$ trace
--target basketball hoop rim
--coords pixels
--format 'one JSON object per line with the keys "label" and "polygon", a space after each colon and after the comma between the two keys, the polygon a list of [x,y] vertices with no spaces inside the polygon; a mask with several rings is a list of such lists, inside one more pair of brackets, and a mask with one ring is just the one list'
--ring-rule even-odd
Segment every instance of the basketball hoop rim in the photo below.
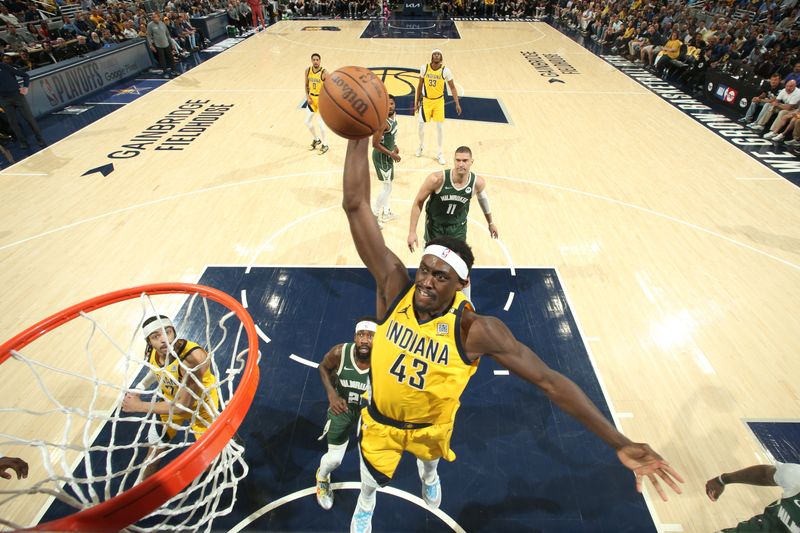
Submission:
{"label": "basketball hoop rim", "polygon": [[259,381],[258,356],[258,339],[252,318],[243,306],[231,296],[215,288],[190,283],[160,283],[139,286],[107,293],[84,301],[62,310],[26,329],[0,346],[0,365],[11,356],[11,350],[19,350],[48,332],[78,317],[81,312],[88,312],[146,294],[151,295],[180,294],[198,294],[222,305],[234,312],[245,327],[249,350],[241,380],[227,406],[201,437],[185,451],[158,472],[130,489],[104,502],[66,517],[35,526],[24,531],[119,531],[143,518],[182,490],[203,471],[219,454],[236,432],[251,405]]}

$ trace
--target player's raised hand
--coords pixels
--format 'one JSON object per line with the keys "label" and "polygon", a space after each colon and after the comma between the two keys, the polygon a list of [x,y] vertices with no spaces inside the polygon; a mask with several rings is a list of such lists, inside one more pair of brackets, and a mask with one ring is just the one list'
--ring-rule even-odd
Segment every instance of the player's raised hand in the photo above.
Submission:
{"label": "player's raised hand", "polygon": [[628,468],[633,471],[636,477],[636,487],[638,492],[642,492],[643,479],[647,476],[663,501],[667,501],[668,497],[660,483],[659,478],[663,481],[677,494],[681,494],[682,490],[676,481],[683,483],[683,478],[657,453],[646,443],[632,443],[621,448],[617,452],[619,460]]}
{"label": "player's raised hand", "polygon": [[14,457],[0,457],[0,478],[7,479],[11,479],[11,474],[5,470],[10,469],[16,473],[18,479],[27,478],[28,472],[28,464],[22,459]]}

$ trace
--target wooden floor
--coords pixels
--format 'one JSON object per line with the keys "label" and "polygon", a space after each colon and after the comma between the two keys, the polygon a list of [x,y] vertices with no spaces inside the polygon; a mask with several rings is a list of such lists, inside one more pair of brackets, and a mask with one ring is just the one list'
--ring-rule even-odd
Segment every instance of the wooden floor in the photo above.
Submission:
{"label": "wooden floor", "polygon": [[[0,174],[0,287],[0,337],[5,339],[44,316],[83,299],[120,288],[153,282],[196,281],[207,264],[360,265],[339,205],[345,141],[329,133],[330,152],[321,156],[307,150],[311,137],[304,126],[302,74],[313,51],[329,71],[343,65],[418,67],[439,47],[465,95],[500,99],[511,125],[449,119],[445,125],[445,153],[464,143],[474,149],[474,170],[485,176],[501,241],[491,241],[475,205],[469,237],[479,265],[556,266],[581,327],[621,429],[632,438],[649,442],[686,476],[685,494],[664,504],[650,497],[655,523],[665,531],[712,531],[753,515],[778,493],[776,489],[733,488],[715,505],[704,496],[705,479],[767,459],[742,419],[796,419],[800,410],[800,339],[800,191],[786,180],[744,180],[738,178],[777,178],[775,174],[547,25],[536,23],[459,22],[460,40],[443,41],[358,39],[366,22],[325,21],[342,31],[300,31],[306,22],[282,22]],[[144,150],[134,158],[114,160],[113,174],[81,176],[87,170],[112,161],[107,156],[190,99],[234,106],[183,151]],[[405,247],[410,202],[426,173],[442,168],[434,161],[435,131],[428,129],[426,157],[415,158],[416,120],[404,115],[399,121],[400,162],[391,205],[401,217],[384,228],[387,242],[409,266],[420,260]],[[561,84],[547,84],[519,52],[558,53],[580,72]],[[6,405],[25,406],[26,386],[19,369],[8,363],[0,367],[0,392]],[[17,520],[30,520],[39,509],[15,508]],[[26,450],[3,447],[0,453],[26,456]],[[100,373],[117,371],[111,359]]]}

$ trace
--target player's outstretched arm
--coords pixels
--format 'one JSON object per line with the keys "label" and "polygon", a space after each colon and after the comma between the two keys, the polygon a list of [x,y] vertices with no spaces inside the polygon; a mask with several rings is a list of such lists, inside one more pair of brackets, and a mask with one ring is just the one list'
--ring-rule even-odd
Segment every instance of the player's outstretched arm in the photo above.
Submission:
{"label": "player's outstretched arm", "polygon": [[337,392],[334,385],[335,375],[340,364],[342,355],[343,344],[339,344],[330,349],[323,359],[319,366],[320,377],[329,400],[329,409],[335,415],[342,414],[348,411],[347,403]]}
{"label": "player's outstretched arm", "polygon": [[355,246],[362,260],[377,282],[377,315],[382,317],[388,307],[408,283],[409,277],[407,270],[398,257],[386,247],[384,239],[370,205],[370,182],[368,148],[371,144],[370,138],[348,141],[343,174],[343,208],[346,214]]}
{"label": "player's outstretched arm", "polygon": [[12,457],[0,457],[0,478],[7,479],[11,479],[11,474],[5,471],[9,468],[16,473],[17,479],[27,478],[28,472],[28,464],[20,458]]}
{"label": "player's outstretched arm", "polygon": [[711,501],[717,501],[724,491],[727,484],[737,483],[744,484],[762,486],[779,486],[775,479],[776,467],[771,465],[755,465],[730,473],[724,473],[706,482],[706,493]]}
{"label": "player's outstretched arm", "polygon": [[465,347],[468,353],[487,354],[510,371],[540,388],[559,408],[575,418],[615,450],[620,461],[636,475],[636,488],[641,491],[643,477],[649,479],[663,500],[668,499],[660,483],[659,478],[677,493],[682,493],[676,481],[683,482],[682,477],[657,453],[644,443],[634,443],[615,428],[577,385],[570,379],[546,365],[532,350],[518,341],[504,323],[497,318],[475,315],[470,322]]}
{"label": "player's outstretched arm", "polygon": [[425,202],[441,185],[444,179],[444,174],[441,172],[434,172],[427,177],[421,186],[412,205],[407,242],[410,251],[413,252],[418,245],[417,230],[418,222]]}

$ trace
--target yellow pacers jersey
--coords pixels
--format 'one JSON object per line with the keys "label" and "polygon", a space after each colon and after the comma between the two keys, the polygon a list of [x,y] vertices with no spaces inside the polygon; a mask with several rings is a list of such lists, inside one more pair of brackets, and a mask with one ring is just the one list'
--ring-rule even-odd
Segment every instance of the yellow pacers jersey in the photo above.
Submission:
{"label": "yellow pacers jersey", "polygon": [[309,92],[311,96],[319,96],[323,84],[322,75],[325,69],[321,68],[315,72],[312,67],[309,67],[307,77],[308,78]]}
{"label": "yellow pacers jersey", "polygon": [[457,292],[451,309],[444,315],[422,324],[418,324],[413,308],[413,297],[416,287],[412,284],[389,314],[386,320],[378,326],[374,337],[371,362],[372,396],[374,405],[382,415],[401,422],[440,424],[453,423],[460,402],[459,398],[478,365],[478,360],[470,363],[461,349],[460,320],[465,306],[472,311],[472,306],[461,292]]}
{"label": "yellow pacers jersey", "polygon": [[[168,355],[168,363],[163,366],[159,363],[155,349],[151,349],[149,354],[148,361],[152,365],[151,370],[160,383],[161,391],[167,401],[173,402],[183,380],[184,373],[188,370],[186,366],[180,367],[179,361]],[[218,390],[215,386],[217,380],[209,365],[202,377],[203,388],[206,392],[201,397],[202,402],[214,407],[215,412],[219,407]],[[194,342],[178,340],[175,344],[174,349],[181,362],[194,350],[201,347]],[[193,427],[196,433],[202,433],[211,422],[213,417],[206,408],[201,408],[199,415],[207,420],[207,424],[196,423]],[[190,414],[184,411],[176,410],[173,413],[173,420],[191,418]],[[186,382],[188,386],[190,378]]]}
{"label": "yellow pacers jersey", "polygon": [[445,88],[444,70],[444,66],[440,65],[439,69],[433,70],[430,64],[427,64],[423,78],[423,96],[430,99],[438,99],[443,97]]}

